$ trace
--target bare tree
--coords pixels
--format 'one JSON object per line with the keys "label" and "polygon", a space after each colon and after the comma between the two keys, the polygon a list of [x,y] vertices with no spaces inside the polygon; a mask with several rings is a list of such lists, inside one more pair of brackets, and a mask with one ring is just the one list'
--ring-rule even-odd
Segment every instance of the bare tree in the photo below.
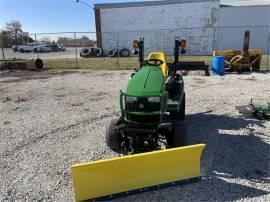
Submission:
{"label": "bare tree", "polygon": [[34,40],[31,37],[24,35],[21,23],[18,21],[13,21],[7,22],[4,29],[0,31],[0,33],[1,43],[2,47],[12,47],[13,45],[17,45],[22,44],[25,42],[30,42],[31,44]]}
{"label": "bare tree", "polygon": [[9,33],[8,34],[11,40],[16,42],[15,43],[19,42],[18,41],[18,37],[19,35],[21,36],[23,31],[22,30],[22,26],[20,22],[15,20],[12,21],[8,22],[7,22],[5,27],[5,31]]}
{"label": "bare tree", "polygon": [[51,41],[50,37],[43,37],[39,40],[47,43],[48,43],[52,42]]}
{"label": "bare tree", "polygon": [[6,47],[6,43],[7,44],[9,39],[8,34],[6,31],[1,31],[0,34],[0,47]]}
{"label": "bare tree", "polygon": [[95,41],[90,39],[86,36],[82,36],[81,38],[77,38],[76,41],[74,38],[66,37],[59,37],[57,41],[57,43],[62,44],[68,47],[80,46],[81,47],[94,47],[96,43]]}

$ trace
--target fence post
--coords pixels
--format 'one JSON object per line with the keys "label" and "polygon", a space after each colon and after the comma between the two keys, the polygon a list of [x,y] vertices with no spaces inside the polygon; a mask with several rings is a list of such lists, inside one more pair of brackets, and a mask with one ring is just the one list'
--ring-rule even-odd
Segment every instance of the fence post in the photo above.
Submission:
{"label": "fence post", "polygon": [[269,67],[270,63],[269,65],[270,61],[269,59],[270,55],[270,26],[268,29],[268,44],[267,57],[267,71],[269,71]]}
{"label": "fence post", "polygon": [[164,30],[162,30],[162,48],[163,52],[165,52],[164,47]]}
{"label": "fence post", "polygon": [[119,59],[120,55],[119,44],[119,32],[117,32],[117,47],[118,51],[116,52],[118,52],[117,57],[117,62],[118,70],[120,70],[120,63]]}
{"label": "fence post", "polygon": [[4,49],[2,45],[1,49],[2,55],[2,59],[5,60],[5,58]]}
{"label": "fence post", "polygon": [[[37,48],[37,56],[39,60],[39,48]],[[35,41],[37,44],[37,39],[36,34],[35,32]]]}
{"label": "fence post", "polygon": [[5,60],[4,47],[4,43],[1,35],[0,40],[1,51],[2,59]]}
{"label": "fence post", "polygon": [[214,27],[214,31],[213,42],[212,53],[212,55],[214,50],[215,52],[216,46],[216,40],[217,42],[216,37],[216,27]]}
{"label": "fence post", "polygon": [[76,36],[76,32],[74,32],[75,48],[76,62],[76,66],[78,70],[79,68],[78,62],[77,49],[77,43]]}

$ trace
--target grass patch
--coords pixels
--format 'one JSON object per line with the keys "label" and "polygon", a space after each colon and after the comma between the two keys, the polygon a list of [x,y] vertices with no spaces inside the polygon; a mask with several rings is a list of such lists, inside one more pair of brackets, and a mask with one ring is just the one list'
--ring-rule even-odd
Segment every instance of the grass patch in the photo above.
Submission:
{"label": "grass patch", "polygon": [[71,58],[65,59],[44,59],[44,66],[45,68],[56,69],[74,69],[78,68],[83,69],[104,70],[115,70],[132,69],[136,68],[139,64],[136,57],[132,57],[128,58],[89,58],[85,59],[79,58],[78,61],[78,65],[77,67],[76,59],[69,59]]}
{"label": "grass patch", "polygon": [[[88,58],[86,59],[82,58],[78,58],[78,68],[82,69],[105,70],[132,70],[139,67],[138,57],[118,58],[114,58],[104,57],[102,58]],[[66,59],[62,58],[64,59],[44,59],[44,66],[45,68],[56,69],[76,69],[77,67],[76,59],[70,58]],[[212,56],[181,56],[179,61],[205,61],[207,64],[211,64],[211,60]],[[267,69],[267,55],[263,55],[261,63],[261,69],[263,70]],[[172,63],[174,59],[173,60],[173,56],[168,56],[167,58],[167,62]],[[270,61],[268,66],[270,70]]]}
{"label": "grass patch", "polygon": [[[266,55],[263,55],[262,57],[261,64],[261,68],[262,70],[266,70],[267,68],[267,61],[268,61],[268,70],[270,70],[270,54],[269,56]],[[269,57],[269,62],[268,60],[268,56]]]}

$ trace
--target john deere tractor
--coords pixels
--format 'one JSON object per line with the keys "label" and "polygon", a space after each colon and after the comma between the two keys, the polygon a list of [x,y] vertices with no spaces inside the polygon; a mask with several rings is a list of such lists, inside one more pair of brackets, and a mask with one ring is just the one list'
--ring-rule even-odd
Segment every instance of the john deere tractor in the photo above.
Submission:
{"label": "john deere tractor", "polygon": [[[171,186],[170,183],[185,182],[193,182],[198,180],[201,176],[200,162],[202,152],[205,146],[204,144],[189,145],[185,147],[186,141],[186,136],[185,125],[182,123],[185,118],[185,101],[184,82],[182,76],[177,70],[182,69],[181,64],[178,60],[180,52],[184,53],[185,41],[175,40],[175,62],[167,65],[165,53],[161,52],[150,53],[148,59],[144,61],[144,40],[134,41],[134,47],[139,55],[140,63],[140,68],[132,74],[127,87],[124,91],[120,91],[120,102],[121,116],[110,121],[107,127],[106,136],[107,145],[113,150],[120,153],[129,154],[135,154],[125,156],[88,162],[72,165],[71,169],[75,196],[76,201],[84,201],[89,199],[102,200],[110,200],[116,194],[117,197],[131,193],[135,193],[139,190],[153,189],[162,185]],[[143,151],[153,151],[145,153]]]}
{"label": "john deere tractor", "polygon": [[175,46],[174,50],[175,62],[168,67],[166,60],[166,56],[164,52],[156,52],[150,53],[147,60],[144,60],[144,39],[137,41],[133,41],[133,46],[137,54],[139,54],[140,68],[136,70],[131,76],[126,89],[120,92],[120,104],[121,116],[116,119],[112,119],[107,126],[106,133],[106,142],[109,148],[117,152],[139,153],[138,152],[155,150],[163,147],[168,148],[173,147],[177,147],[186,145],[186,130],[183,121],[185,118],[185,99],[184,82],[180,72],[178,72],[176,67],[179,56],[179,52],[184,53],[185,41],[179,40],[175,40]]}

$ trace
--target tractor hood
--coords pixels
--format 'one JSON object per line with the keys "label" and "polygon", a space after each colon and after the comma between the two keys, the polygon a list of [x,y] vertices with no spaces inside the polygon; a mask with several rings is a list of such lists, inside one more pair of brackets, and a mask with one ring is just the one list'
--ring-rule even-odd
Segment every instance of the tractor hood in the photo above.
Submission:
{"label": "tractor hood", "polygon": [[129,82],[125,93],[129,95],[136,96],[152,96],[159,95],[162,93],[164,86],[164,78],[161,70],[159,67],[151,66],[146,66],[144,67],[143,67],[137,72],[135,74],[131,79]]}

